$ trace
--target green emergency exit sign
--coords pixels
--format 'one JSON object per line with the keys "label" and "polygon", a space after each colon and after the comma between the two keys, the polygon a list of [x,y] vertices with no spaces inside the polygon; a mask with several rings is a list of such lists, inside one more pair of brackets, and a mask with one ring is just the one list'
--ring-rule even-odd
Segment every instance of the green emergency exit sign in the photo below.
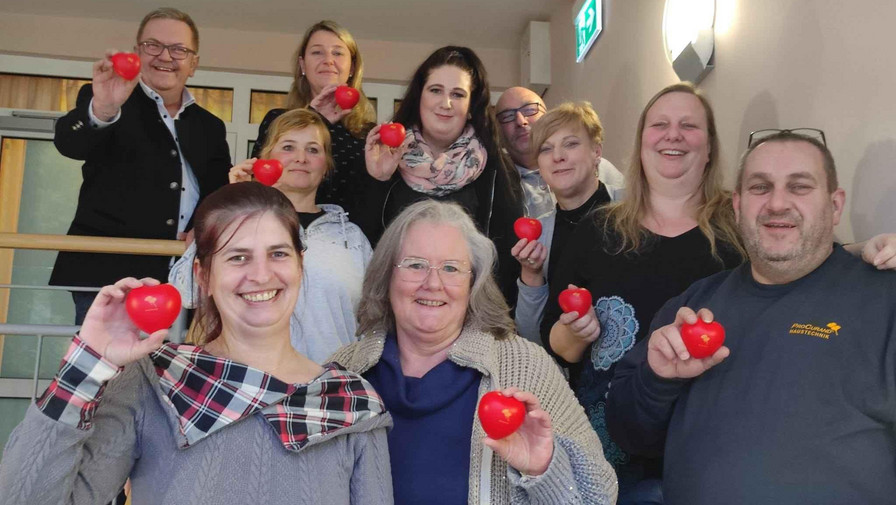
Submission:
{"label": "green emergency exit sign", "polygon": [[576,39],[576,61],[581,62],[595,41],[602,30],[602,0],[586,0],[575,19]]}

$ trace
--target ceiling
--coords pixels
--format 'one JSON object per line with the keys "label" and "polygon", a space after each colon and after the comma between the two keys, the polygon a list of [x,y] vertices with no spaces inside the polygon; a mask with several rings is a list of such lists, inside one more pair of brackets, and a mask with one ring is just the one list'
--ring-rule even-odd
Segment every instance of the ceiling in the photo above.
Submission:
{"label": "ceiling", "polygon": [[[302,34],[308,26],[321,19],[332,19],[346,27],[356,39],[413,42],[442,45],[461,44],[479,48],[517,49],[526,24],[531,20],[548,21],[555,10],[572,6],[570,0],[269,0],[163,0],[159,5],[167,4],[189,13],[201,29],[206,26],[251,31],[269,31]],[[138,22],[154,5],[138,0],[3,0],[0,10],[14,13],[71,17],[85,17]]]}

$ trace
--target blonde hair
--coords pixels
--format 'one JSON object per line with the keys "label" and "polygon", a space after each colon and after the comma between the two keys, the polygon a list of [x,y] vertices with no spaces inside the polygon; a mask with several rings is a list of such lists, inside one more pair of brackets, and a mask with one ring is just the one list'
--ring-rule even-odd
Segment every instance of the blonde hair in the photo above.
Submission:
{"label": "blonde hair", "polygon": [[606,211],[596,215],[594,219],[601,220],[606,236],[614,235],[614,239],[606,242],[615,245],[606,252],[613,254],[638,253],[648,242],[650,234],[641,224],[649,206],[649,187],[641,160],[642,135],[645,125],[647,113],[659,99],[669,93],[680,92],[695,96],[703,106],[707,122],[708,140],[710,145],[709,160],[704,170],[701,184],[702,196],[697,212],[698,227],[709,241],[713,257],[721,261],[718,251],[718,240],[729,243],[745,260],[746,254],[736,224],[730,191],[723,190],[723,174],[720,166],[719,143],[712,107],[706,97],[691,82],[682,82],[665,87],[649,100],[639,118],[632,157],[626,175],[626,198],[606,207]]}
{"label": "blonde hair", "polygon": [[550,136],[565,127],[574,128],[580,126],[584,128],[588,136],[595,145],[601,145],[603,138],[603,128],[599,117],[589,101],[582,101],[578,102],[565,102],[549,111],[533,125],[531,133],[531,146],[530,153],[532,166],[537,166],[538,151]]}
{"label": "blonde hair", "polygon": [[322,30],[330,32],[340,39],[348,48],[351,58],[351,69],[347,85],[358,90],[361,98],[358,103],[346,117],[341,120],[343,124],[349,132],[356,137],[363,138],[376,119],[376,114],[362,89],[363,61],[357,44],[349,32],[337,23],[329,20],[323,20],[313,25],[306,31],[293,59],[293,71],[294,79],[287,98],[287,109],[306,108],[313,98],[310,84],[302,71],[299,58],[304,58],[310,39],[314,33]]}
{"label": "blonde hair", "polygon": [[307,109],[295,109],[286,112],[277,117],[271,125],[264,144],[260,152],[260,158],[268,158],[281,137],[289,131],[300,130],[310,127],[316,128],[321,138],[327,161],[327,174],[335,168],[332,154],[331,137],[328,128],[319,115]]}

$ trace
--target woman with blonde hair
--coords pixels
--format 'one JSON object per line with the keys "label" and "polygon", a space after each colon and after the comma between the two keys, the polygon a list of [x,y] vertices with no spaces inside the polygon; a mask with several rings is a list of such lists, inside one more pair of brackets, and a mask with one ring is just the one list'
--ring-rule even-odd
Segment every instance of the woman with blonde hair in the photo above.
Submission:
{"label": "woman with blonde hair", "polygon": [[[258,158],[265,143],[269,128],[274,119],[288,110],[300,108],[311,108],[325,119],[332,140],[335,169],[322,184],[318,196],[319,202],[337,204],[351,214],[357,209],[357,205],[365,195],[366,181],[366,170],[364,150],[366,133],[375,125],[376,113],[362,90],[363,60],[358,46],[351,34],[335,21],[323,20],[311,26],[305,33],[293,59],[293,80],[287,100],[287,107],[274,109],[268,112],[261,123],[252,156]],[[352,109],[342,110],[335,101],[335,89],[341,85],[347,85],[359,91],[360,100]]]}

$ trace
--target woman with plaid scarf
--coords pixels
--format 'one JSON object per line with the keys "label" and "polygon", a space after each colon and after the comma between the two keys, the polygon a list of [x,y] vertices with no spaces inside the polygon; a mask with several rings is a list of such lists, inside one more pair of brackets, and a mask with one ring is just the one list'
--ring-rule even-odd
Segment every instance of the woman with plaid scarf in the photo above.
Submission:
{"label": "woman with plaid scarf", "polygon": [[295,210],[283,193],[254,182],[230,184],[207,197],[196,212],[196,276],[199,281],[198,345],[163,343],[168,330],[159,330],[144,339],[126,314],[125,297],[134,287],[158,285],[158,280],[126,278],[101,290],[72,344],[55,379],[11,435],[0,468],[0,504],[109,503],[129,477],[134,504],[264,503],[269,504],[392,503],[392,490],[386,430],[393,422],[369,382],[335,364],[320,366],[294,350],[290,342],[290,320],[302,282],[302,247]]}

